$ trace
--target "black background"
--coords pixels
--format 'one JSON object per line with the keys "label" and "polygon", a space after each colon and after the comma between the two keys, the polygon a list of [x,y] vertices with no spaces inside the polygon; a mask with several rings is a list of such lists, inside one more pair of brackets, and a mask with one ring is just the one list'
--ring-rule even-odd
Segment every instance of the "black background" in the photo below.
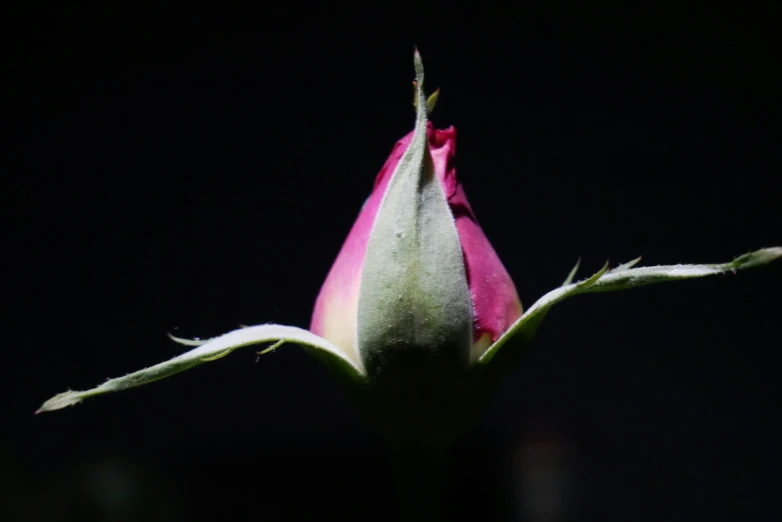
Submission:
{"label": "black background", "polygon": [[[306,326],[320,285],[393,143],[412,128],[412,50],[417,44],[425,60],[428,90],[443,89],[433,122],[459,129],[458,171],[481,225],[511,273],[526,307],[561,282],[580,255],[585,276],[609,259],[615,264],[643,254],[645,264],[722,261],[782,241],[779,178],[782,165],[778,9],[767,5],[705,9],[686,4],[642,10],[549,3],[546,8],[481,6],[477,11],[451,5],[338,8],[289,3],[245,11],[129,8],[35,9],[6,15],[3,99],[8,164],[2,174],[4,377],[3,424],[0,441],[0,517],[4,520],[392,520],[394,513],[390,474],[381,443],[365,429],[320,365],[292,346],[259,359],[249,349],[165,381],[46,415],[31,415],[43,400],[67,388],[86,388],[182,352],[164,334],[210,337],[244,324],[271,322]],[[777,520],[780,515],[780,388],[774,354],[780,347],[781,264],[740,274],[572,299],[550,312],[535,345],[453,456],[453,518],[536,521],[524,499],[515,452],[555,447],[552,472],[565,481],[558,501],[566,521]]]}

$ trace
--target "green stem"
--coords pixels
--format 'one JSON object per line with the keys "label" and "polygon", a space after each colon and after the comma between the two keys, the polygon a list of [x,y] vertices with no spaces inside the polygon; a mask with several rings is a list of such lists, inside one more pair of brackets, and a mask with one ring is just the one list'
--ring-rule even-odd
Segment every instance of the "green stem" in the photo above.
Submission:
{"label": "green stem", "polygon": [[390,454],[395,480],[395,485],[398,502],[398,513],[400,522],[439,522],[447,520],[449,475],[449,446],[438,444],[415,445],[409,444],[392,444]]}

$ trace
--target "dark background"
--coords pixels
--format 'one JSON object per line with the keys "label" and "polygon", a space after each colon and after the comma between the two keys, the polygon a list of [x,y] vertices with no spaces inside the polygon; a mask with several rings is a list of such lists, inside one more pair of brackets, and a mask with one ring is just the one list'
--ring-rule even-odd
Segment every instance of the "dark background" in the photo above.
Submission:
{"label": "dark background", "polygon": [[[8,163],[2,170],[4,393],[0,450],[0,516],[1,520],[98,521],[393,519],[393,494],[383,446],[359,421],[321,366],[294,346],[259,359],[249,349],[162,382],[41,416],[31,415],[43,400],[68,388],[83,389],[182,352],[164,333],[209,337],[245,324],[276,322],[307,327],[317,291],[393,143],[412,128],[412,50],[418,44],[425,62],[428,90],[443,89],[433,121],[459,130],[458,171],[481,224],[513,277],[526,307],[562,281],[578,257],[583,256],[583,274],[642,255],[643,263],[722,262],[754,249],[782,243],[779,181],[782,95],[778,27],[781,11],[769,5],[705,9],[686,4],[642,10],[549,3],[545,9],[403,5],[338,9],[284,3],[255,12],[178,9],[35,9],[6,15],[2,97]],[[528,357],[505,381],[485,415],[456,450],[452,474],[454,519],[544,521],[547,502],[569,521],[779,520],[780,388],[774,354],[780,348],[782,264],[736,275],[574,298],[550,312]]]}

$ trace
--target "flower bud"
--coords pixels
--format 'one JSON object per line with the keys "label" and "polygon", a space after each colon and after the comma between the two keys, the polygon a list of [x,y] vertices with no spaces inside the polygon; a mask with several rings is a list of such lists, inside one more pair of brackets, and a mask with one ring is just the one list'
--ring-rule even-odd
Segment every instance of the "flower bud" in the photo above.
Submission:
{"label": "flower bud", "polygon": [[465,368],[479,357],[523,312],[512,280],[478,224],[454,171],[455,129],[436,130],[427,119],[427,104],[423,91],[423,72],[416,54],[417,82],[417,118],[415,130],[397,142],[376,179],[373,190],[361,211],[324,283],[316,302],[310,329],[358,359],[369,375],[378,375],[402,360]]}

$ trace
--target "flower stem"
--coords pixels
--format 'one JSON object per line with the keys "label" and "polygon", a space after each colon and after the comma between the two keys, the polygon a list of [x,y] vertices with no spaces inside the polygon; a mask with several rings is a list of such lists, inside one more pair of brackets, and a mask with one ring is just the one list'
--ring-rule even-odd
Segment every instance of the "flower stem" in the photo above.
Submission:
{"label": "flower stem", "polygon": [[398,513],[400,522],[439,522],[447,520],[448,504],[449,452],[450,446],[443,444],[426,444],[392,443],[390,454],[398,503]]}

